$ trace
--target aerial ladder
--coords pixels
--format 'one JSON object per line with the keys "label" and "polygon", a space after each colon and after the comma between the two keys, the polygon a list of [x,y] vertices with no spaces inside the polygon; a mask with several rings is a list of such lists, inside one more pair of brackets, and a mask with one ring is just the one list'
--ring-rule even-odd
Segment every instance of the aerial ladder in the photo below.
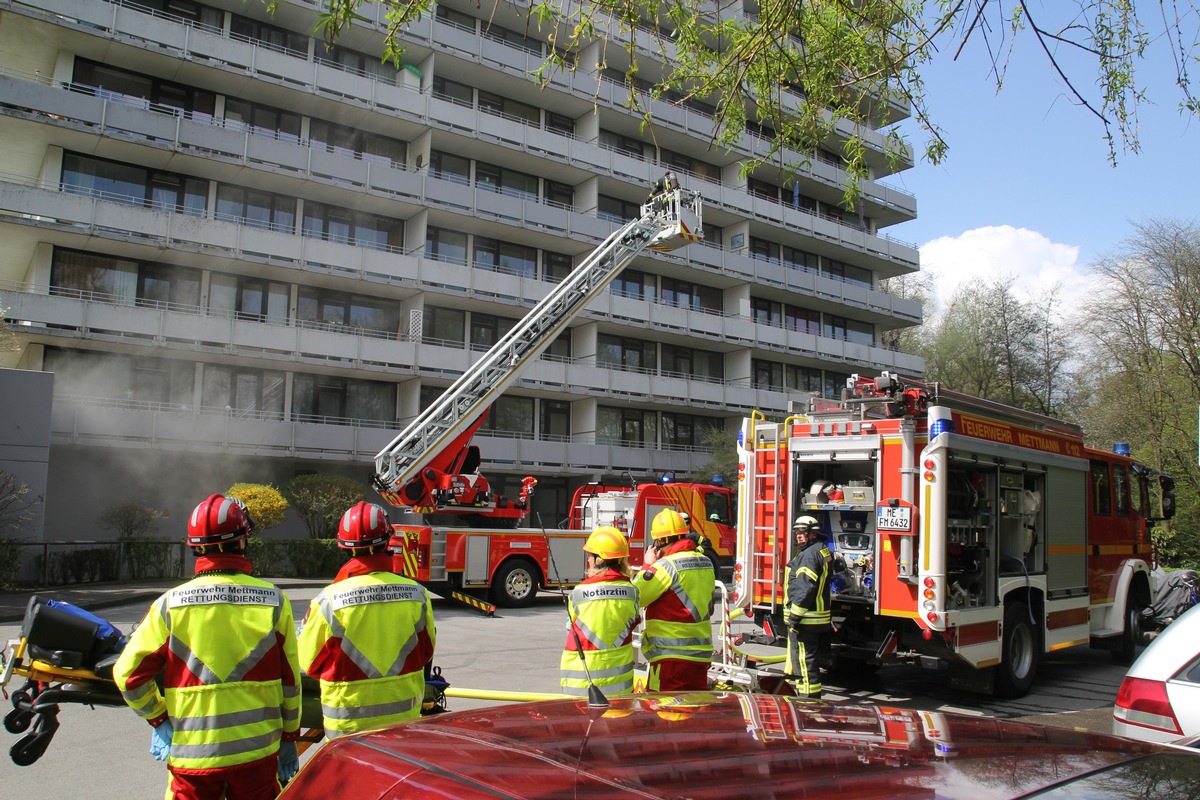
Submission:
{"label": "aerial ladder", "polygon": [[593,297],[599,294],[633,258],[646,249],[669,251],[702,239],[702,203],[698,193],[681,189],[671,172],[656,184],[656,192],[641,208],[641,216],[617,229],[544,298],[377,455],[373,485],[388,503],[424,513],[467,513],[494,521],[498,525],[515,525],[526,515],[535,480],[528,476],[515,503],[497,497],[477,471],[480,461],[479,450],[468,442],[484,421],[487,408],[509,387],[527,365],[537,359]]}

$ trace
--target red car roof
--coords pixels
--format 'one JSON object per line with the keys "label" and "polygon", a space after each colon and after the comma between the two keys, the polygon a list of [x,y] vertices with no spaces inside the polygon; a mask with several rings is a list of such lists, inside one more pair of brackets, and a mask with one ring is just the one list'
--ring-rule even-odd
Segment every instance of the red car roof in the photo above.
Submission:
{"label": "red car roof", "polygon": [[351,797],[360,800],[391,798],[593,798],[597,797],[786,798],[817,796],[836,800],[930,798],[1009,798],[1165,749],[1073,730],[906,709],[806,702],[779,696],[708,692],[683,695],[639,695],[613,698],[610,709],[589,712],[585,701],[564,700],[501,706],[434,716],[379,731],[336,739],[323,745],[283,794],[280,799]]}

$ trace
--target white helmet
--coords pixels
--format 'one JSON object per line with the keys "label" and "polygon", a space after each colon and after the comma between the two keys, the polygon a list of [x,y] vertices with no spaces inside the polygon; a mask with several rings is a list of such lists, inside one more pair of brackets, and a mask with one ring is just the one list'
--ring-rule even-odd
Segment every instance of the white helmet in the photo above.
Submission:
{"label": "white helmet", "polygon": [[799,528],[808,531],[818,531],[820,526],[819,521],[814,517],[809,515],[798,516],[793,524],[793,530]]}

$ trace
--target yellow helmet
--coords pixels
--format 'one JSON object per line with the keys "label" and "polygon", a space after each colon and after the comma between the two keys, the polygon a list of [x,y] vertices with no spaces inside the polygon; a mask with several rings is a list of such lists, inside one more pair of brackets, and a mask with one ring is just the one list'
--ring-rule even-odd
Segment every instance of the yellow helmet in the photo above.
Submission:
{"label": "yellow helmet", "polygon": [[674,536],[686,536],[689,531],[687,523],[683,520],[682,515],[674,509],[664,509],[653,518],[650,534],[653,539],[659,539]]}
{"label": "yellow helmet", "polygon": [[626,538],[617,528],[610,526],[604,526],[595,529],[590,535],[583,546],[583,550],[607,560],[625,558],[629,556],[629,547]]}

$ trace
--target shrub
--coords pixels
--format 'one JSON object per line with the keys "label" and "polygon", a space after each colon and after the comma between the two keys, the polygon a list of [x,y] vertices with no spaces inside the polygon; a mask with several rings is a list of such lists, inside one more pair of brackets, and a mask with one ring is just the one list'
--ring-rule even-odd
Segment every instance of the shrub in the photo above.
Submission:
{"label": "shrub", "polygon": [[252,562],[254,575],[261,577],[294,577],[294,569],[291,562],[289,545],[292,540],[283,541],[262,539],[257,537],[251,537],[246,544],[246,557]]}
{"label": "shrub", "polygon": [[351,506],[367,498],[364,484],[345,476],[326,474],[310,474],[298,476],[287,483],[283,490],[295,511],[307,528],[311,539],[325,539],[335,537],[341,516]]}
{"label": "shrub", "polygon": [[16,589],[20,571],[21,542],[16,539],[0,537],[0,590],[11,590]]}
{"label": "shrub", "polygon": [[255,531],[259,533],[282,523],[286,518],[289,503],[276,488],[268,484],[239,483],[232,484],[225,492],[226,497],[235,497],[245,503],[255,525]]}
{"label": "shrub", "polygon": [[288,544],[295,577],[332,578],[341,567],[345,560],[345,554],[338,549],[335,541],[328,539],[300,539],[288,541]]}

